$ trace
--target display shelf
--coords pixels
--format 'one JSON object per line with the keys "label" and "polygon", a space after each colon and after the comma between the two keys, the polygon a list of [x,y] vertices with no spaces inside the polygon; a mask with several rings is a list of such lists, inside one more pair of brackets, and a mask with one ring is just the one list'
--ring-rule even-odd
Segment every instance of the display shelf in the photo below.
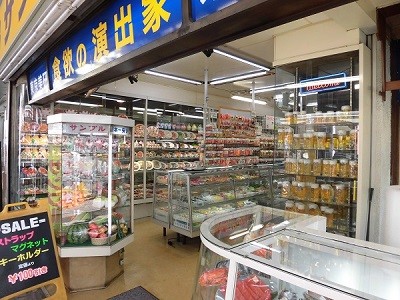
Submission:
{"label": "display shelf", "polygon": [[[134,124],[133,120],[107,116],[82,115],[78,122],[75,114],[59,114],[48,117],[49,139],[49,174],[48,181],[49,201],[57,243],[61,257],[72,257],[109,256],[127,245],[133,238],[133,205],[129,198],[133,195],[133,171],[121,168],[121,162],[133,163],[131,138]],[[128,203],[130,209],[126,209],[121,213],[114,210]],[[64,141],[75,141],[74,147],[65,147]]]}

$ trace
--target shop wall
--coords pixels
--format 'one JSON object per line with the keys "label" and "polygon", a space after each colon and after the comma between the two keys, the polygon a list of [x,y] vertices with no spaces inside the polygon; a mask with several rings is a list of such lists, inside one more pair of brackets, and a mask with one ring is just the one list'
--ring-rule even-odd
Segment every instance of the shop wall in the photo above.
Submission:
{"label": "shop wall", "polygon": [[358,29],[348,30],[333,20],[328,20],[322,22],[287,32],[276,36],[275,41],[274,65],[276,66],[298,61],[309,59],[320,56],[320,52],[326,52],[326,55],[329,55],[329,51],[333,53],[342,52],[337,50],[347,47],[357,45],[365,40],[365,35]]}
{"label": "shop wall", "polygon": [[[176,87],[172,85],[165,85],[142,81],[139,74],[139,81],[132,85],[127,79],[121,80],[103,86],[97,91],[99,92],[132,97],[148,98],[150,100],[189,105],[200,107],[203,107],[204,97],[204,86],[198,86],[191,90],[184,88],[184,85],[178,84],[182,87]],[[252,105],[249,103],[233,100],[225,96],[212,94],[210,91],[209,96],[208,106],[213,108],[226,107],[245,110],[252,110]],[[256,105],[256,109],[257,115],[274,115],[273,107],[270,106]]]}

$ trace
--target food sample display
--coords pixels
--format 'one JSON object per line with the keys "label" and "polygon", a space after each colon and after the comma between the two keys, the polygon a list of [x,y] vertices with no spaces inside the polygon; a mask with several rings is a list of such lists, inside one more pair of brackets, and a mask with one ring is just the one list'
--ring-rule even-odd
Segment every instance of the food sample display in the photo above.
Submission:
{"label": "food sample display", "polygon": [[[335,235],[324,232],[325,219],[317,216],[300,216],[292,212],[288,214],[280,210],[257,206],[221,216],[212,217],[203,223],[201,229],[201,248],[197,276],[192,299],[273,299],[286,300],[305,299],[309,300],[336,299],[395,299],[400,293],[400,257],[394,248],[345,237],[338,239]],[[234,226],[232,231],[224,229]]]}
{"label": "food sample display", "polygon": [[[93,250],[97,254],[110,255],[128,243],[133,240],[132,171],[130,167],[133,163],[132,148],[132,129],[135,121],[121,118],[93,115],[82,115],[78,118],[72,114],[59,114],[48,117],[49,136],[48,177],[48,198],[61,257],[88,256],[94,254],[91,250],[95,246],[105,246],[100,250]],[[125,206],[129,209],[119,210]]]}
{"label": "food sample display", "polygon": [[265,167],[248,166],[250,167],[222,168],[211,168],[200,171],[192,171],[172,172],[166,177],[161,177],[155,180],[168,180],[169,186],[168,192],[169,200],[169,212],[170,229],[189,237],[194,237],[199,235],[199,227],[204,220],[216,214],[233,211],[240,208],[253,206],[259,203],[266,205],[271,205],[271,175],[272,169]]}
{"label": "food sample display", "polygon": [[260,141],[256,136],[255,118],[219,112],[217,123],[211,123],[206,125],[206,139],[204,142],[204,166],[224,166],[247,165],[251,165],[259,163],[260,145]]}
{"label": "food sample display", "polygon": [[48,164],[47,160],[48,156],[48,138],[47,134],[48,128],[46,121],[46,115],[44,115],[42,108],[37,106],[25,105],[22,118],[20,145],[19,168],[18,193],[19,199],[15,202],[25,201],[34,206],[37,205],[36,201],[37,199],[47,197],[47,182]]}
{"label": "food sample display", "polygon": [[[280,202],[280,208],[289,208],[299,212],[299,203],[301,210],[307,213],[317,211],[328,218],[329,222],[327,226],[329,231],[349,236],[355,236],[355,231],[357,196],[358,168],[358,150],[357,145],[359,126],[358,110],[349,112],[346,105],[341,111],[324,113],[320,112],[299,115],[292,119],[292,115],[287,114],[280,121],[278,128],[277,148],[285,152],[285,158],[283,168],[275,171],[277,182],[275,195]],[[285,201],[293,201],[294,205],[285,206]],[[317,205],[317,210],[314,209],[313,203]]]}

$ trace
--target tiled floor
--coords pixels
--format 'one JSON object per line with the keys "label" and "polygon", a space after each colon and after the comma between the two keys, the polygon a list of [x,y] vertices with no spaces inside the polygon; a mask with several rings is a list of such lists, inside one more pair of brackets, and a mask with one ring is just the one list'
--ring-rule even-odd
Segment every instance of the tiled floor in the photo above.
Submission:
{"label": "tiled floor", "polygon": [[100,300],[109,298],[140,285],[160,299],[165,300],[179,299],[180,300],[191,299],[192,290],[194,285],[195,276],[199,254],[199,247],[200,243],[199,239],[187,239],[187,244],[177,243],[175,240],[172,247],[167,244],[167,239],[176,237],[175,233],[171,231],[167,231],[167,237],[162,237],[162,227],[154,224],[149,218],[135,220],[135,238],[134,242],[125,248],[124,265],[124,274],[119,277],[106,288],[104,289],[73,293],[68,293],[68,299],[75,300],[83,299],[86,300]]}

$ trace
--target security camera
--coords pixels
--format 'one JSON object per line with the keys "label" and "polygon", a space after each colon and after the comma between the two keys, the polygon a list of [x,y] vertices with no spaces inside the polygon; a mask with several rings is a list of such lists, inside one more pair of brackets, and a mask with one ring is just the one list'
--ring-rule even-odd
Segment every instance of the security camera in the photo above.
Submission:
{"label": "security camera", "polygon": [[131,84],[137,83],[138,81],[138,75],[136,74],[134,75],[132,75],[128,76],[128,78]]}

